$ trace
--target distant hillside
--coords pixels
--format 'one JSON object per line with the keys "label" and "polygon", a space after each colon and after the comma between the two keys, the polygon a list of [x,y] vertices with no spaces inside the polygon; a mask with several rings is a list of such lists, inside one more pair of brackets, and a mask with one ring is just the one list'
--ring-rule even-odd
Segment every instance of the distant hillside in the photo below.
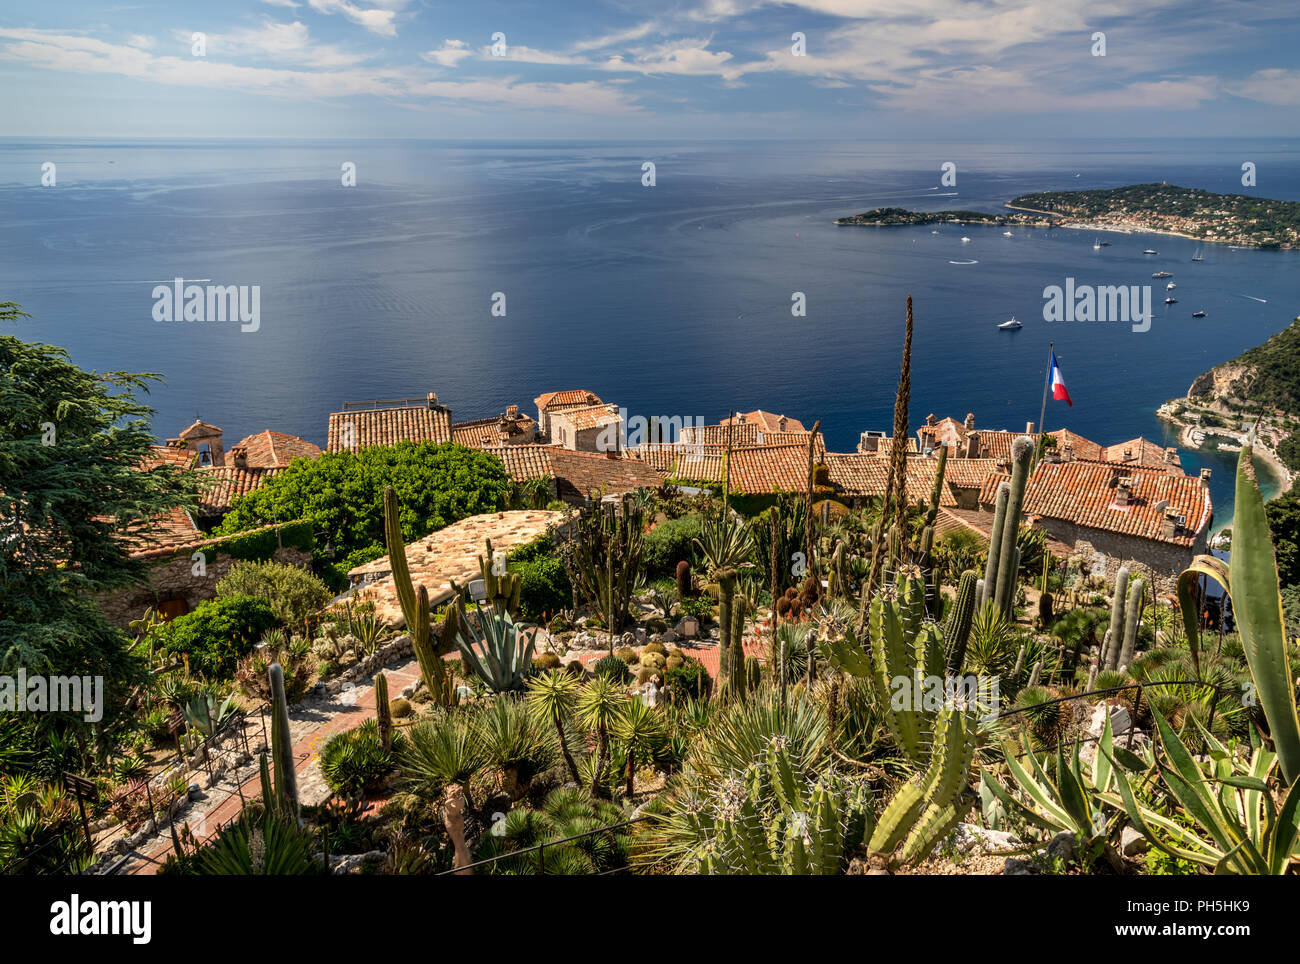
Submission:
{"label": "distant hillside", "polygon": [[1233,410],[1244,412],[1261,408],[1267,413],[1277,409],[1292,415],[1300,415],[1300,317],[1296,317],[1288,327],[1265,342],[1214,368],[1197,378],[1189,390],[1188,397],[1199,402],[1218,401]]}

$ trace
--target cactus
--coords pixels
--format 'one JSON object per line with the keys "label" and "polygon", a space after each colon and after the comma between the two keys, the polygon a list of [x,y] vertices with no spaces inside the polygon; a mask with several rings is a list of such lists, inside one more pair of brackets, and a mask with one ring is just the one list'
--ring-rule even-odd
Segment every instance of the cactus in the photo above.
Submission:
{"label": "cactus", "polygon": [[718,571],[715,576],[719,590],[718,617],[719,633],[719,675],[724,678],[729,674],[731,667],[729,651],[730,647],[732,627],[732,612],[737,579],[735,569],[726,568]]}
{"label": "cactus", "polygon": [[761,666],[757,657],[749,656],[744,659],[744,674],[746,678],[746,692],[755,693],[761,684]]}
{"label": "cactus", "polygon": [[1024,668],[1024,663],[1026,655],[1026,644],[1022,643],[1019,648],[1017,658],[1012,673],[1012,678],[1018,680],[1022,675]]}
{"label": "cactus", "polygon": [[482,555],[478,558],[481,577],[484,581],[486,598],[492,601],[493,606],[505,609],[513,619],[518,613],[522,581],[519,573],[511,572],[497,573],[495,556],[490,539],[486,539],[486,560]]}
{"label": "cactus", "polygon": [[1040,595],[1038,603],[1038,616],[1041,627],[1046,629],[1052,621],[1054,613],[1054,596],[1049,592],[1044,591]]}
{"label": "cactus", "polygon": [[999,549],[998,576],[994,594],[995,606],[1009,617],[1013,611],[1018,573],[1018,553],[1017,539],[1022,513],[1030,466],[1034,450],[1033,438],[1023,435],[1014,440],[1011,451],[1013,463],[1012,474],[1001,542]]}
{"label": "cactus", "polygon": [[999,484],[996,496],[994,517],[991,530],[982,589],[978,602],[978,608],[982,609],[992,599],[998,580],[998,568],[1002,538],[1010,493],[1010,483],[1004,482]]}
{"label": "cactus", "polygon": [[1108,640],[1103,650],[1104,656],[1101,669],[1108,670],[1116,669],[1121,645],[1125,616],[1125,600],[1130,574],[1128,567],[1122,567],[1117,571],[1111,610],[1109,628],[1107,634]]}
{"label": "cactus", "polygon": [[933,749],[926,771],[899,788],[879,818],[868,846],[870,853],[890,865],[911,862],[925,857],[961,820],[978,799],[970,786],[970,771],[977,743],[978,724],[974,712],[950,702],[939,711],[935,720]]}
{"label": "cactus", "polygon": [[1122,645],[1116,667],[1122,671],[1127,669],[1133,658],[1144,599],[1143,594],[1146,585],[1143,579],[1139,578],[1133,580],[1130,586],[1125,613],[1125,621]]}
{"label": "cactus", "polygon": [[933,527],[936,521],[940,504],[948,454],[948,445],[943,445],[940,449],[936,469],[935,478],[927,511],[924,522],[924,527]]}
{"label": "cactus", "polygon": [[1027,684],[1027,688],[1038,687],[1042,669],[1042,660],[1041,658],[1035,662],[1033,667]]}
{"label": "cactus", "polygon": [[744,700],[747,687],[746,659],[743,647],[743,633],[745,613],[744,607],[740,605],[733,605],[731,616],[731,640],[728,648],[729,664],[728,676],[731,696],[737,700]]}
{"label": "cactus", "polygon": [[[474,626],[462,616],[458,620],[459,628],[455,636],[463,660],[495,693],[502,693],[522,689],[532,666],[536,629],[526,630],[525,625],[515,622],[506,610],[478,608]],[[611,653],[609,657],[624,665],[622,660]]]}
{"label": "cactus", "polygon": [[374,683],[374,688],[376,703],[376,718],[381,742],[385,750],[391,749],[392,725],[388,693],[387,679],[383,671],[375,674]]}
{"label": "cactus", "polygon": [[689,562],[683,560],[678,562],[676,569],[676,580],[677,590],[680,598],[685,599],[693,596],[693,583],[691,569]]}
{"label": "cactus", "polygon": [[848,585],[845,575],[844,564],[845,547],[842,540],[838,540],[832,553],[828,576],[828,584],[827,593],[828,599],[847,594]]}
{"label": "cactus", "polygon": [[271,705],[272,727],[272,763],[274,767],[273,796],[277,806],[285,809],[295,820],[300,822],[296,774],[293,757],[287,698],[285,692],[283,670],[279,663],[273,663],[268,671],[272,697]]}
{"label": "cactus", "polygon": [[974,570],[966,570],[960,577],[955,601],[952,610],[944,628],[944,636],[946,644],[945,659],[946,671],[950,676],[961,672],[974,614],[978,579]]}
{"label": "cactus", "polygon": [[450,707],[455,704],[456,698],[453,676],[442,657],[452,649],[457,634],[458,604],[448,604],[441,634],[435,643],[431,631],[428,592],[425,586],[415,587],[412,581],[401,532],[399,515],[400,509],[396,493],[392,486],[385,486],[383,498],[385,538],[393,582],[424,683],[436,706]]}

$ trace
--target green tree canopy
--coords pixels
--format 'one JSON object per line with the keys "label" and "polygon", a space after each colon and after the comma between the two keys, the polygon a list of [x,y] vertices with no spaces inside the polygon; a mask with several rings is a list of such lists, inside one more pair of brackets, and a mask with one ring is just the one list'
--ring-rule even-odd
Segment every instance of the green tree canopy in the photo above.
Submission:
{"label": "green tree canopy", "polygon": [[393,485],[400,499],[403,536],[409,542],[468,516],[503,509],[509,494],[509,481],[501,462],[487,453],[452,444],[402,442],[395,445],[371,447],[356,453],[326,453],[313,460],[297,459],[259,489],[237,500],[216,531],[220,534],[235,533],[278,521],[305,519],[333,540],[337,557],[383,542],[382,492],[386,485]]}
{"label": "green tree canopy", "polygon": [[[128,654],[128,639],[106,620],[88,596],[140,579],[144,565],[131,558],[123,538],[142,531],[156,516],[178,507],[193,507],[195,498],[193,478],[172,468],[145,468],[153,441],[148,423],[153,411],[135,399],[158,375],[85,371],[72,363],[63,349],[0,334],[0,669],[7,673],[24,666],[29,674],[104,675],[108,710],[121,710],[125,701],[124,685],[141,669]],[[0,302],[0,321],[15,321],[23,315],[17,304]]]}
{"label": "green tree canopy", "polygon": [[1280,587],[1300,586],[1300,494],[1295,489],[1267,503],[1266,512],[1277,561]]}

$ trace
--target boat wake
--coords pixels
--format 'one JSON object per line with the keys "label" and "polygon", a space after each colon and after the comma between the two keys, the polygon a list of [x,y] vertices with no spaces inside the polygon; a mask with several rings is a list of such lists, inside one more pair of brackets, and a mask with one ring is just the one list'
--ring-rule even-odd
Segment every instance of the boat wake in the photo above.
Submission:
{"label": "boat wake", "polygon": [[1243,294],[1238,295],[1260,303],[1267,303],[1267,300],[1265,299]]}
{"label": "boat wake", "polygon": [[947,263],[955,265],[970,265],[980,263],[976,260],[951,260]]}

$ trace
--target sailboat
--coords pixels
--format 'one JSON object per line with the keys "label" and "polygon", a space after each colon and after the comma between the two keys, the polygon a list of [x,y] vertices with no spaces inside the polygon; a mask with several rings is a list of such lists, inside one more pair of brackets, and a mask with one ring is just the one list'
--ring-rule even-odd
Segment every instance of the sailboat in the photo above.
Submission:
{"label": "sailboat", "polygon": [[1023,326],[1013,315],[1010,319],[996,326],[1000,330],[1016,330],[1022,328]]}
{"label": "sailboat", "polygon": [[1102,245],[1099,239],[1094,241],[1093,250],[1100,250]]}

